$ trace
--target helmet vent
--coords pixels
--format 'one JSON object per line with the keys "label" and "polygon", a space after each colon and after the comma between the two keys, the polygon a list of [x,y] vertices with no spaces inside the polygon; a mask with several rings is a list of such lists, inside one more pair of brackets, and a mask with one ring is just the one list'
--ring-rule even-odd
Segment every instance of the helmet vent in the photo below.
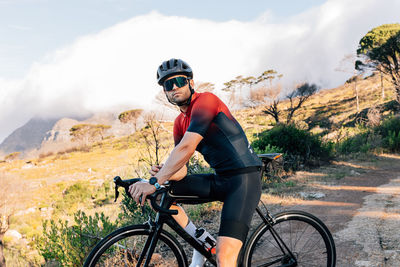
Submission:
{"label": "helmet vent", "polygon": [[183,60],[179,59],[172,58],[172,59],[163,62],[159,67],[157,71],[157,78],[159,85],[160,83],[161,86],[165,79],[174,75],[181,74],[185,75],[189,78],[193,78],[193,74],[192,70],[189,65],[185,62]]}

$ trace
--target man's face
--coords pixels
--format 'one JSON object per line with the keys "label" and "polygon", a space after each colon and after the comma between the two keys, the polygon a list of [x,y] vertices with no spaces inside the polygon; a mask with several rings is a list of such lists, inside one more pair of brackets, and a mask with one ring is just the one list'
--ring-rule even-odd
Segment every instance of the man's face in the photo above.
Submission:
{"label": "man's face", "polygon": [[[173,88],[173,89],[169,91],[164,90],[167,96],[170,100],[171,101],[175,103],[181,103],[186,101],[191,95],[191,93],[189,88],[189,84],[188,82],[185,86],[178,88],[174,83]],[[177,77],[185,77],[186,79],[186,76],[182,75],[174,75],[176,76],[169,77],[166,81],[170,80]],[[193,80],[188,80],[191,84],[192,88],[193,86]]]}

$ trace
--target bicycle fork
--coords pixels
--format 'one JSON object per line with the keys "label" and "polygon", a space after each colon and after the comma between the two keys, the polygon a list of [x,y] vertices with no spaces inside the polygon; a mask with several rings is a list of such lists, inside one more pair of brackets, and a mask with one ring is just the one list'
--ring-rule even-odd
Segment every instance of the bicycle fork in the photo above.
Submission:
{"label": "bicycle fork", "polygon": [[141,266],[142,263],[145,257],[146,257],[145,263],[144,263],[143,267],[147,267],[149,264],[154,252],[159,237],[162,230],[162,223],[158,225],[155,226],[151,225],[151,222],[149,222],[150,230],[149,228],[150,233],[143,248],[141,252],[136,266]]}
{"label": "bicycle fork", "polygon": [[[278,245],[283,254],[286,256],[288,252],[289,256],[289,259],[285,260],[285,263],[278,267],[293,267],[297,266],[297,262],[296,258],[292,252],[278,234],[273,227],[273,224],[275,224],[275,218],[271,216],[267,209],[267,216],[264,216],[264,215],[258,207],[256,209],[257,212],[264,222],[266,224],[269,226],[269,230],[275,241]],[[276,262],[282,261],[282,259],[278,259]],[[288,262],[286,262],[286,260],[288,260]]]}

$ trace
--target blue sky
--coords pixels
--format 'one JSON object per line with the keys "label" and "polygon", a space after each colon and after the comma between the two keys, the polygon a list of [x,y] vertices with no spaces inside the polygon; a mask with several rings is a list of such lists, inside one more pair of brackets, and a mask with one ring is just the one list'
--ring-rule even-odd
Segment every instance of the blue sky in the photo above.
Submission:
{"label": "blue sky", "polygon": [[195,81],[212,82],[220,90],[224,83],[239,75],[259,75],[267,69],[274,69],[284,75],[282,79],[287,90],[297,82],[313,82],[324,88],[331,88],[341,84],[353,74],[335,71],[346,54],[355,54],[360,38],[373,28],[382,24],[399,22],[400,0],[339,0],[223,1],[206,1],[84,0],[0,0],[0,142],[13,131],[33,117],[57,117],[78,115],[84,112],[119,111],[130,108],[153,108],[154,97],[160,90],[155,77],[156,68],[162,61],[174,57],[185,59],[194,69]]}
{"label": "blue sky", "polygon": [[264,0],[242,1],[215,0],[189,1],[175,0],[169,1],[157,0],[0,0],[0,77],[7,78],[22,78],[33,62],[39,60],[49,52],[74,41],[78,37],[97,32],[101,30],[139,15],[143,15],[155,10],[166,16],[181,16],[200,19],[205,19],[222,22],[232,20],[251,21],[265,13],[270,13],[269,21],[277,23],[317,5],[323,4],[324,0],[304,0],[300,1],[292,0]]}

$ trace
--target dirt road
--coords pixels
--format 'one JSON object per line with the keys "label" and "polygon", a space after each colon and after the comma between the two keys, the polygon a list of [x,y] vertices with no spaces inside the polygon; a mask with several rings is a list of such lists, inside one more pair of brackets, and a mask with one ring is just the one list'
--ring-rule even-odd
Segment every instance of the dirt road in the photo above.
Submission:
{"label": "dirt road", "polygon": [[362,267],[377,267],[385,266],[400,267],[400,157],[380,157],[361,173],[354,171],[355,174],[329,183],[317,183],[312,186],[311,190],[324,193],[325,197],[315,200],[306,201],[288,206],[292,208],[306,210],[320,217],[333,232],[337,250],[337,267],[353,266]]}

